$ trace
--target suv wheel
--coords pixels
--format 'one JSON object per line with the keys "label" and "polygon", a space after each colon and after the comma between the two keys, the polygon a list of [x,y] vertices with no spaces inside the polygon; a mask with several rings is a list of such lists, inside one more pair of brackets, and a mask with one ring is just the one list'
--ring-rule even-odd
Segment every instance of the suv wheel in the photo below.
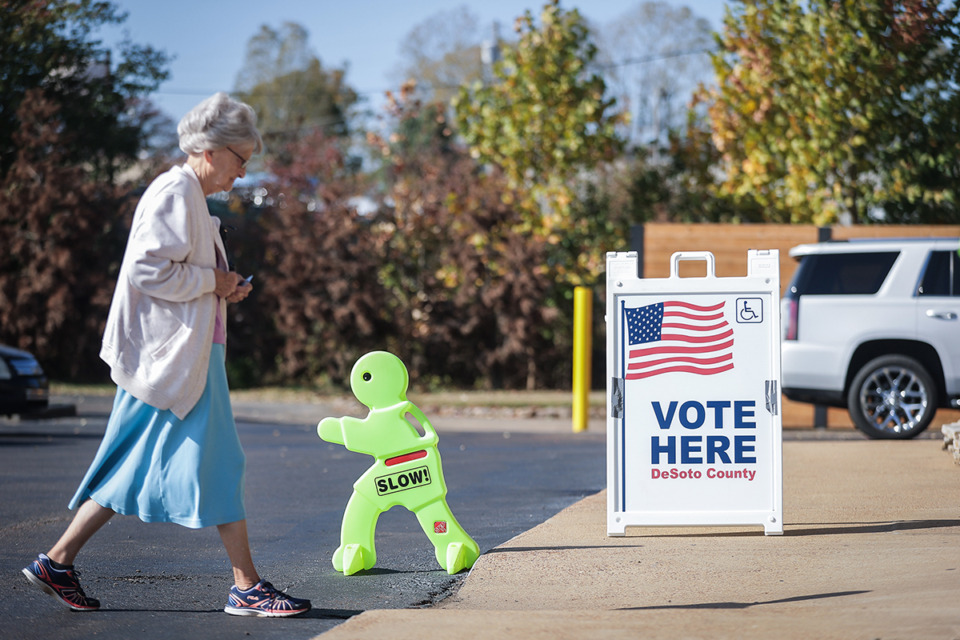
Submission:
{"label": "suv wheel", "polygon": [[919,362],[910,357],[898,355],[887,355],[875,358],[864,365],[855,376],[848,393],[848,409],[855,426],[868,437],[882,439],[906,439],[914,437],[927,428],[936,412],[937,400],[933,379]]}

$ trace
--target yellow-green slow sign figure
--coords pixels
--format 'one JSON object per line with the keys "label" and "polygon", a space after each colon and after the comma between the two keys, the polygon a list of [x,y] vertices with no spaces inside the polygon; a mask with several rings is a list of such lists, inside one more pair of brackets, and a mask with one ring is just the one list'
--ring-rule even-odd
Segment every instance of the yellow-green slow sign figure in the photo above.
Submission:
{"label": "yellow-green slow sign figure", "polygon": [[[375,456],[375,462],[354,484],[354,490],[344,512],[341,530],[341,543],[333,557],[334,569],[348,575],[373,568],[376,562],[375,537],[376,523],[381,513],[399,505],[415,513],[421,526],[434,546],[438,563],[451,575],[473,566],[479,554],[478,545],[461,527],[446,504],[446,488],[437,446],[437,433],[421,410],[406,398],[408,372],[400,359],[388,352],[378,351],[366,354],[357,361],[351,373],[351,387],[357,399],[370,409],[366,418],[325,418],[318,423],[318,437],[328,442],[344,445],[348,450]],[[408,419],[411,415],[423,428],[423,436]]]}

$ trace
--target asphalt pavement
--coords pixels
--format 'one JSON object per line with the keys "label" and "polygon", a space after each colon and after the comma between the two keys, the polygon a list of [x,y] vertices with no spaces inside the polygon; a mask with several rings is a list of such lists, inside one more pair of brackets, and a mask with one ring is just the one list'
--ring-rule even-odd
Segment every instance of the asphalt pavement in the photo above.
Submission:
{"label": "asphalt pavement", "polygon": [[528,638],[717,638],[960,639],[960,469],[934,430],[913,441],[867,441],[852,431],[786,430],[783,446],[784,535],[766,537],[760,527],[629,527],[627,537],[606,536],[606,491],[587,497],[481,557],[456,594],[427,610],[368,610],[321,636],[325,640],[389,637],[393,640],[411,640],[425,637]]}
{"label": "asphalt pavement", "polygon": [[[605,481],[571,482],[558,473],[555,487],[539,484],[528,487],[537,499],[553,501],[544,510],[513,521],[513,534],[498,526],[483,527],[498,516],[490,511],[468,513],[469,481],[457,485],[465,529],[480,529],[482,555],[472,569],[415,602],[396,594],[443,573],[422,569],[423,558],[390,560],[401,570],[372,571],[348,577],[326,574],[333,586],[318,602],[323,640],[387,637],[396,640],[430,637],[499,638],[939,638],[960,639],[960,470],[933,426],[923,438],[905,442],[869,441],[850,429],[813,430],[784,428],[783,459],[784,535],[766,537],[760,527],[630,527],[625,537],[607,537]],[[558,461],[556,468],[603,466],[603,419],[592,421],[587,434],[572,434],[568,418],[444,417],[431,419],[444,441],[468,451],[494,445],[484,435],[543,449],[544,456]],[[239,421],[302,424],[306,415],[315,420],[316,406],[234,403]],[[169,621],[177,608],[173,601],[150,602],[117,613],[132,634],[150,624]],[[277,637],[275,621],[238,622],[221,614],[217,619],[237,637]],[[513,458],[488,475],[504,493],[523,479]],[[183,581],[192,602],[209,591],[197,585],[208,577],[188,570],[162,579]],[[267,514],[282,523],[276,537],[292,536],[298,545],[307,541],[279,511]],[[140,580],[135,573],[117,574],[126,591]],[[283,563],[283,557],[270,552],[267,565]],[[319,543],[333,545],[336,537],[325,533]],[[61,618],[72,622],[83,614],[63,613]],[[572,442],[575,448],[549,448],[557,443]],[[299,587],[307,584],[299,574],[290,577]],[[185,623],[175,631],[189,635],[191,626]],[[197,607],[188,606],[183,616],[195,616]],[[206,553],[218,552],[215,540]],[[381,600],[368,599],[379,589]],[[261,429],[261,437],[277,437]]]}
{"label": "asphalt pavement", "polygon": [[[236,618],[221,612],[231,581],[229,564],[215,529],[190,530],[173,524],[144,524],[134,517],[115,517],[90,541],[76,561],[86,593],[101,600],[103,609],[94,613],[73,613],[28,583],[19,572],[39,551],[47,551],[74,515],[65,507],[99,444],[111,406],[111,397],[57,398],[77,405],[76,415],[50,420],[0,419],[0,557],[0,572],[9,578],[0,605],[0,637],[21,640],[50,637],[161,640],[200,637],[213,640],[247,637],[307,640],[367,610],[429,607],[455,592],[467,574],[449,575],[439,567],[429,542],[412,514],[401,508],[383,513],[377,525],[377,566],[348,578],[335,571],[330,560],[338,545],[342,514],[354,482],[370,464],[371,458],[319,440],[315,422],[328,415],[346,415],[346,408],[309,403],[235,403],[238,431],[247,456],[246,494],[251,547],[259,571],[281,589],[312,600],[315,608],[306,615],[287,619]],[[535,526],[567,506],[603,488],[604,437],[599,432],[576,437],[542,428],[511,430],[509,424],[487,420],[483,430],[456,420],[445,426],[432,419],[439,432],[450,508],[484,553]]]}

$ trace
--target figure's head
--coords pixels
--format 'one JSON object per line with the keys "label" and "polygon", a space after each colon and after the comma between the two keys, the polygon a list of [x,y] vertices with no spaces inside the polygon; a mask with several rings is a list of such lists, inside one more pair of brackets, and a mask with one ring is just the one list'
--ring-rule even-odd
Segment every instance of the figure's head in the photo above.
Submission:
{"label": "figure's head", "polygon": [[371,409],[391,406],[406,400],[406,392],[408,384],[408,373],[402,361],[396,356],[388,352],[378,351],[364,354],[355,364],[351,373],[351,389],[358,400]]}

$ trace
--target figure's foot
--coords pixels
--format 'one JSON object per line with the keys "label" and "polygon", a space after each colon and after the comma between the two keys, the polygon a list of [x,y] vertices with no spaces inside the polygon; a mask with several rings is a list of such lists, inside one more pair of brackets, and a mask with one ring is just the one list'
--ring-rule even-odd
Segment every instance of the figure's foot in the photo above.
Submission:
{"label": "figure's foot", "polygon": [[375,550],[368,549],[359,544],[342,544],[334,553],[332,561],[335,570],[346,575],[352,575],[362,570],[368,570],[373,568],[376,562],[376,555]]}
{"label": "figure's foot", "polygon": [[79,572],[71,566],[64,569],[57,569],[52,566],[51,561],[45,554],[41,554],[27,567],[21,571],[29,581],[73,610],[78,611],[91,611],[99,609],[100,605],[98,600],[87,597],[79,583]]}
{"label": "figure's foot", "polygon": [[262,580],[249,590],[241,590],[235,585],[231,588],[224,611],[229,614],[240,616],[275,617],[286,617],[298,615],[310,610],[311,604],[309,600],[294,598],[276,589],[268,582]]}
{"label": "figure's foot", "polygon": [[446,570],[448,574],[453,575],[459,572],[465,568],[466,560],[466,550],[461,543],[451,543],[446,550]]}
{"label": "figure's foot", "polygon": [[357,544],[351,544],[344,547],[341,571],[347,576],[355,574],[364,569],[364,554],[363,547]]}
{"label": "figure's foot", "polygon": [[453,575],[461,571],[472,567],[479,555],[478,549],[473,546],[465,544],[461,542],[453,542],[446,546],[445,564],[442,565],[449,575]]}

